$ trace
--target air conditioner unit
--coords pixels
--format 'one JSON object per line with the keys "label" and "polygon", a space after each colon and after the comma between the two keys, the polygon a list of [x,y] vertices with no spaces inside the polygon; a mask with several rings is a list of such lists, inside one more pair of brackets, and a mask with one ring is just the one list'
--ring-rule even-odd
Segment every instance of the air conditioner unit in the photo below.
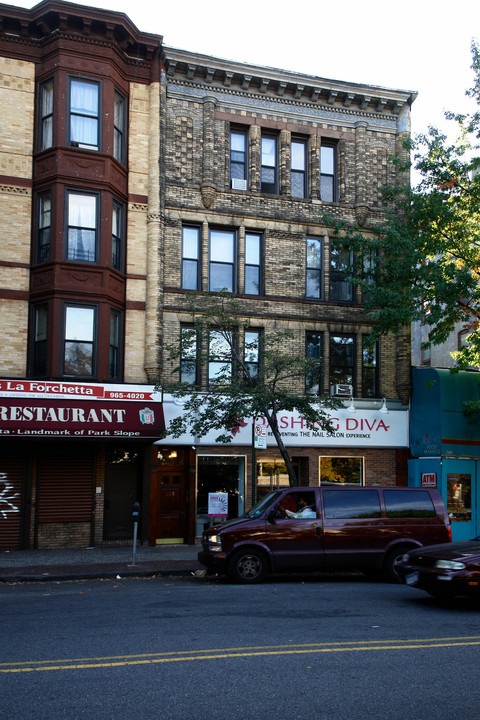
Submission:
{"label": "air conditioner unit", "polygon": [[330,389],[331,395],[341,396],[345,396],[350,397],[353,393],[353,386],[349,384],[337,384],[331,386]]}
{"label": "air conditioner unit", "polygon": [[231,180],[231,185],[232,189],[241,190],[246,190],[247,188],[247,179],[233,178]]}

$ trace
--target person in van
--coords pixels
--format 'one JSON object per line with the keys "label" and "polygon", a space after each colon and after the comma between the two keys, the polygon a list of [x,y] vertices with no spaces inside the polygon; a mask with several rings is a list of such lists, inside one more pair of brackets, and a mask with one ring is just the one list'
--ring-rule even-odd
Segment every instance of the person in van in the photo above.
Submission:
{"label": "person in van", "polygon": [[316,518],[316,511],[309,505],[305,496],[301,496],[298,500],[297,507],[297,513],[285,508],[285,513],[286,517],[293,518]]}

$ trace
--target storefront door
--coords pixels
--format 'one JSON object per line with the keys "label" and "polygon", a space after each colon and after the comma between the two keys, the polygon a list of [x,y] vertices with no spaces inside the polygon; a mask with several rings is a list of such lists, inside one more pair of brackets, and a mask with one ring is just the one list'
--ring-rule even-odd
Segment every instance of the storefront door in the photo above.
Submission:
{"label": "storefront door", "polygon": [[452,539],[456,541],[469,540],[473,538],[479,533],[477,509],[477,477],[479,477],[480,461],[459,459],[448,459],[443,461],[443,482],[446,489],[447,509],[450,518],[452,529]]}
{"label": "storefront door", "polygon": [[159,468],[151,471],[151,496],[149,538],[149,545],[183,543],[185,539],[186,525],[186,489],[185,474],[182,468],[171,469],[167,468]]}

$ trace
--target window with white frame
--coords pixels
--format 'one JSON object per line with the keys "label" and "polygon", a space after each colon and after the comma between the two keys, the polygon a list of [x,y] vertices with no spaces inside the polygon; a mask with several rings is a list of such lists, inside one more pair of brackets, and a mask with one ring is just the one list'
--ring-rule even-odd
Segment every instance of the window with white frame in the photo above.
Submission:
{"label": "window with white frame", "polygon": [[81,78],[70,78],[69,129],[69,144],[81,148],[93,150],[100,150],[99,139],[100,95],[100,86],[98,82]]}
{"label": "window with white frame", "polygon": [[262,294],[262,237],[261,233],[245,232],[245,282],[244,291],[246,294],[257,295]]}
{"label": "window with white frame", "polygon": [[181,279],[181,287],[186,290],[196,290],[200,289],[200,227],[183,225],[182,230],[182,256]]}
{"label": "window with white frame", "polygon": [[236,266],[235,262],[236,250],[236,232],[230,230],[210,229],[209,256],[209,290],[212,292],[218,292],[224,290],[228,292],[236,292]]}
{"label": "window with white frame", "polygon": [[303,198],[307,198],[307,150],[308,144],[306,140],[293,138],[291,142],[291,169],[290,173],[291,189],[291,195],[294,197]]}
{"label": "window with white frame", "polygon": [[74,305],[65,304],[64,309],[64,338],[63,371],[64,375],[77,376],[94,376],[95,372],[96,307],[92,306]]}
{"label": "window with white frame", "polygon": [[97,257],[98,215],[98,195],[67,191],[67,248],[66,255],[68,260],[94,263]]}

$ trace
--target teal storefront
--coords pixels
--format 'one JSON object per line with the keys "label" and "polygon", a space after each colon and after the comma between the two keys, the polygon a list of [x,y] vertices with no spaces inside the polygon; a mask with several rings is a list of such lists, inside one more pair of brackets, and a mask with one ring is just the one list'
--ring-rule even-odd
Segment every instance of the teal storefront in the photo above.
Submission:
{"label": "teal storefront", "polygon": [[454,541],[470,539],[480,534],[480,424],[470,424],[465,414],[464,402],[468,400],[480,400],[480,373],[464,371],[453,374],[448,370],[428,368],[413,368],[412,373],[412,398],[410,436],[411,459],[408,468],[408,481],[410,486],[421,487],[437,487],[445,500],[452,525],[452,536]]}

